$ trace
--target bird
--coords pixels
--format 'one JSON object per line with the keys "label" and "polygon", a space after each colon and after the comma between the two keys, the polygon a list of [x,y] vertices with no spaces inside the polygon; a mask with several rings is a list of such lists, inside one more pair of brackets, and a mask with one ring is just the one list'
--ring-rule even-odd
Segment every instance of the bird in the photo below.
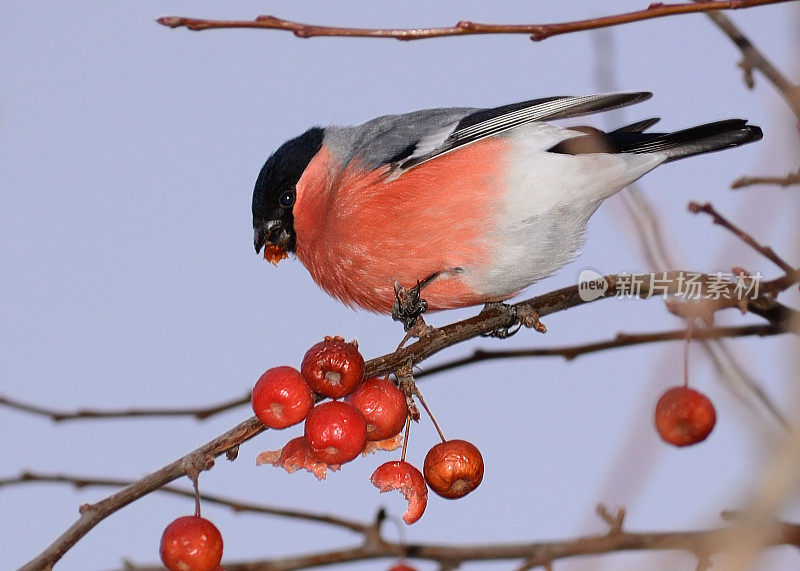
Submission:
{"label": "bird", "polygon": [[412,318],[422,312],[504,302],[576,258],[583,244],[587,222],[602,202],[663,163],[761,140],[762,130],[742,119],[721,120],[673,132],[648,132],[660,119],[649,118],[606,132],[586,125],[560,126],[550,121],[572,119],[643,102],[653,95],[648,92],[623,92],[575,96],[554,96],[489,108],[439,108],[381,116],[356,126],[313,127],[279,147],[265,162],[256,179],[252,201],[255,251],[276,264],[292,252],[324,291],[348,306],[408,317],[398,306],[399,291],[423,293],[422,306],[410,311]]}

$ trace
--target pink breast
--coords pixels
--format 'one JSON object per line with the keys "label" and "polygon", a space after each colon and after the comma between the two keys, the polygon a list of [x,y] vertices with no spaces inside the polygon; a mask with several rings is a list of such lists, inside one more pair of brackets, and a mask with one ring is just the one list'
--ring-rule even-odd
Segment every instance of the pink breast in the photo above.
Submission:
{"label": "pink breast", "polygon": [[394,180],[385,181],[385,168],[360,173],[357,165],[351,164],[341,173],[326,146],[316,156],[297,185],[298,195],[294,209],[298,256],[322,289],[346,303],[379,312],[389,312],[394,302],[394,280],[409,288],[432,273],[458,269],[464,270],[447,274],[424,289],[423,295],[432,310],[466,306],[495,300],[474,289],[470,282],[470,274],[488,265],[494,244],[490,234],[502,204],[507,140],[494,138],[468,145],[411,170]]}

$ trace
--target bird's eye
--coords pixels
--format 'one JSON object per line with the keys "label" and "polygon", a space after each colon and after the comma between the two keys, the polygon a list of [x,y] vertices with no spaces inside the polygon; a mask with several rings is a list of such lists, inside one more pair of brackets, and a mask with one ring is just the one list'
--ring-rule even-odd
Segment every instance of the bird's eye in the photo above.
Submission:
{"label": "bird's eye", "polygon": [[280,206],[285,208],[289,208],[294,204],[295,200],[295,190],[288,190],[280,195],[278,201]]}

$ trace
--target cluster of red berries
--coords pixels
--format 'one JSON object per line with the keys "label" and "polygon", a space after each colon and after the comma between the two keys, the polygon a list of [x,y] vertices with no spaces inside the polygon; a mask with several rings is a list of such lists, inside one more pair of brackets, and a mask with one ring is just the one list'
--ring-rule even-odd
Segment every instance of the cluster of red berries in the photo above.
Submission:
{"label": "cluster of red berries", "polygon": [[[409,417],[408,397],[389,378],[371,378],[364,380],[364,361],[355,342],[346,342],[342,337],[326,337],[323,341],[310,348],[304,356],[300,370],[285,366],[270,369],[261,376],[253,389],[251,402],[255,414],[267,426],[274,429],[282,429],[304,421],[304,435],[289,441],[281,450],[264,452],[257,457],[257,464],[270,463],[291,472],[303,468],[324,479],[328,469],[337,470],[345,463],[354,460],[359,454],[399,448],[402,440],[401,432]],[[424,474],[403,459],[382,464],[371,476],[371,482],[382,492],[394,489],[400,490],[410,503],[403,520],[410,525],[421,517],[426,507],[428,486],[443,498],[460,498],[477,487],[483,476],[483,460],[477,447],[463,440],[449,440],[436,445],[428,452],[424,464]],[[326,397],[333,399],[318,402]]]}

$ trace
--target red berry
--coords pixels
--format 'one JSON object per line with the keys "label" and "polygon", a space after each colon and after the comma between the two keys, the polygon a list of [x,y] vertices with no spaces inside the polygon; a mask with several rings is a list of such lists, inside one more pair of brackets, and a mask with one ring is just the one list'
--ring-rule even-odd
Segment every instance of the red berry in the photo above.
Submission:
{"label": "red berry", "polygon": [[382,378],[371,378],[366,380],[355,389],[345,400],[357,408],[364,416],[367,422],[367,440],[372,441],[378,441],[390,438],[398,434],[402,429],[408,415],[408,409],[405,396],[393,382]]}
{"label": "red berry", "polygon": [[168,525],[164,531],[161,539],[160,552],[162,561],[169,571],[211,571],[217,568],[222,558],[223,542],[220,532],[215,525],[206,519],[198,516],[185,516],[178,518]]}
{"label": "red berry", "polygon": [[424,472],[425,480],[433,491],[444,498],[453,499],[463,497],[477,487],[482,481],[484,470],[484,464],[479,449],[472,444],[463,440],[451,440],[438,444],[429,450],[424,461]]}
{"label": "red berry", "polygon": [[282,429],[300,422],[305,418],[313,406],[314,402],[312,393],[307,383],[296,369],[286,366],[280,366],[268,370],[259,378],[252,392],[251,401],[252,407],[257,417],[267,426],[274,429]]}
{"label": "red berry", "polygon": [[395,489],[399,489],[408,501],[408,508],[402,519],[408,524],[416,522],[424,513],[427,503],[427,489],[424,478],[418,469],[406,461],[391,461],[383,464],[376,469],[371,477],[371,482],[379,489],[381,493]]}
{"label": "red berry", "polygon": [[349,404],[341,401],[329,401],[316,405],[308,415],[305,424],[305,436],[309,449],[314,457],[328,464],[341,464],[353,460],[364,448],[366,441],[366,421],[363,416],[356,408]]}
{"label": "red berry", "polygon": [[657,403],[655,411],[655,422],[658,433],[665,442],[679,447],[696,444],[706,439],[714,427],[716,420],[716,415],[714,407],[710,400],[702,393],[684,386],[671,388],[661,395]]}
{"label": "red berry", "polygon": [[359,351],[356,341],[348,343],[341,337],[332,337],[326,336],[324,340],[311,347],[305,354],[301,367],[301,373],[313,391],[332,398],[338,398],[343,397],[351,393],[363,379],[364,371],[364,361]]}
{"label": "red berry", "polygon": [[404,563],[402,563],[398,562],[389,569],[389,571],[417,571],[416,568],[410,566]]}

